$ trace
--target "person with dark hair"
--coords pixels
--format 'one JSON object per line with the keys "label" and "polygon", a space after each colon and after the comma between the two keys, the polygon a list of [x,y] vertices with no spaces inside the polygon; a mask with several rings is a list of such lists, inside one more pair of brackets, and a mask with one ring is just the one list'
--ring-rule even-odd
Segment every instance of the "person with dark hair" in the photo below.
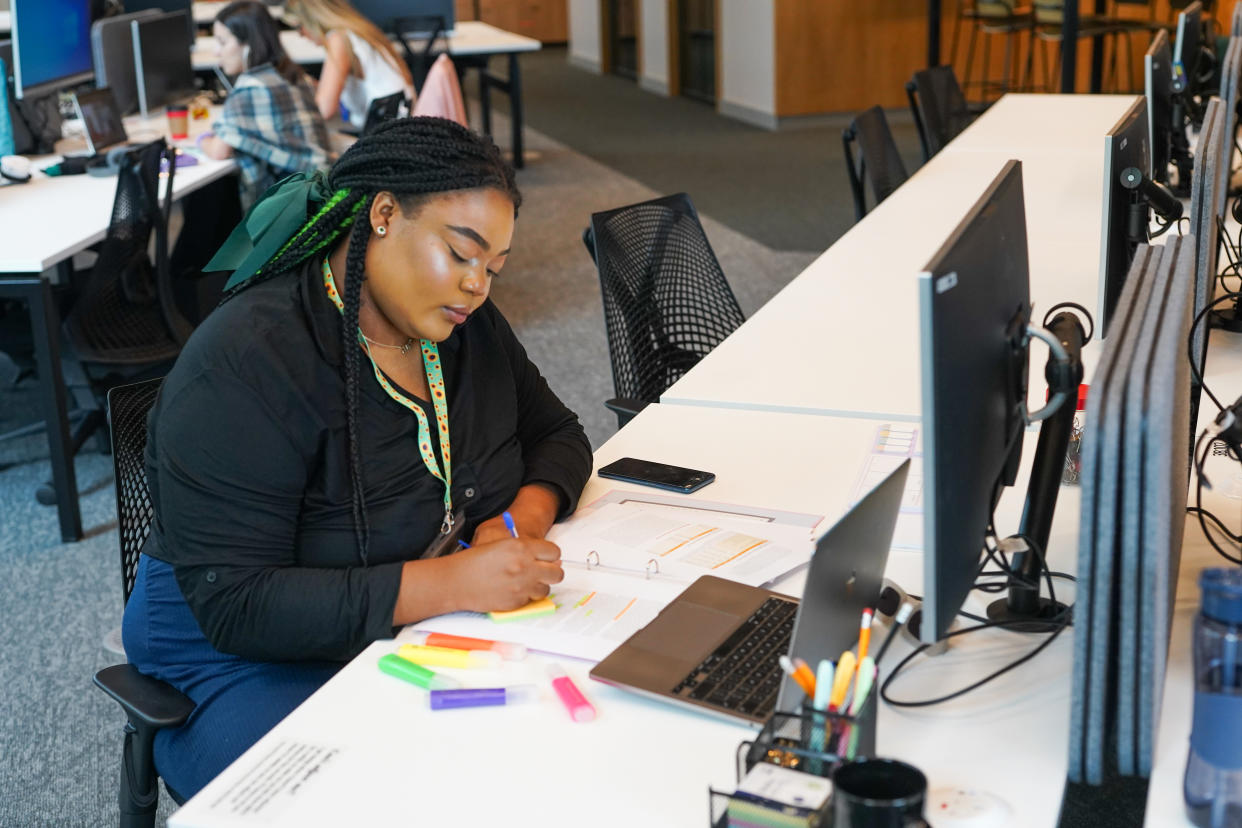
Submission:
{"label": "person with dark hair", "polygon": [[327,166],[333,156],[328,130],[316,104],[314,87],[299,67],[285,54],[276,25],[267,7],[256,0],[236,0],[220,11],[212,25],[222,72],[237,79],[212,130],[198,139],[199,148],[214,160],[236,157],[241,173],[240,196],[243,209],[250,207],[269,186],[288,174]]}
{"label": "person with dark hair", "polygon": [[[544,538],[554,521],[573,512],[592,465],[591,449],[577,418],[554,395],[487,294],[509,251],[520,198],[511,169],[491,141],[443,118],[404,118],[386,124],[356,142],[327,173],[293,175],[265,195],[209,266],[233,270],[224,301],[193,334],[163,385],[148,422],[147,472],[155,518],[124,615],[123,640],[130,663],[186,693],[198,706],[184,726],[159,732],[155,745],[157,770],[178,796],[191,796],[372,641],[391,637],[397,627],[446,612],[514,609],[546,595],[562,576],[559,548]],[[437,548],[456,547],[459,537],[471,546],[440,556]],[[517,525],[512,537],[502,519],[507,510]]]}

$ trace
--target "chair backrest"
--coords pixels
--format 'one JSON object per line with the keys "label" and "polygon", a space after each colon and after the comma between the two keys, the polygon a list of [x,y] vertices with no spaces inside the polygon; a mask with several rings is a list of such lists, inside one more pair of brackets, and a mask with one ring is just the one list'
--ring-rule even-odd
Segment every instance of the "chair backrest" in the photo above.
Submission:
{"label": "chair backrest", "polygon": [[147,419],[164,378],[156,379],[112,388],[108,393],[108,415],[113,455],[121,561],[123,597],[126,603],[132,591],[140,552],[150,532],[154,514],[146,477],[145,452],[148,438]]}
{"label": "chair backrest", "polygon": [[652,402],[743,322],[745,317],[720,267],[689,197],[683,193],[593,214],[588,237],[583,241],[593,253],[599,274],[616,396]]}
{"label": "chair backrest", "polygon": [[965,97],[952,67],[945,65],[917,71],[906,88],[919,132],[926,162],[969,125],[971,118]]}
{"label": "chair backrest", "polygon": [[[445,36],[446,24],[445,19],[438,15],[408,15],[393,18],[384,26],[384,30],[398,39],[402,46],[406,62],[411,72],[416,92],[421,92],[427,74],[430,70],[437,52],[437,42],[441,43],[438,51],[446,52],[448,47]],[[421,50],[416,50],[410,42],[426,38]]]}
{"label": "chair backrest", "polygon": [[402,106],[405,102],[405,92],[397,92],[389,95],[376,98],[369,102],[368,109],[361,134],[366,135],[380,125],[388,121],[394,120],[400,116]]}
{"label": "chair backrest", "polygon": [[[882,109],[877,106],[858,114],[843,134],[843,146],[850,184],[855,203],[856,219],[861,220],[867,212],[864,182],[870,182],[875,204],[879,204],[908,179],[908,175]],[[854,151],[854,144],[858,144],[858,155]]]}
{"label": "chair backrest", "polygon": [[[175,151],[161,139],[126,152],[117,170],[117,187],[109,228],[85,287],[65,322],[65,332],[77,358],[87,361],[114,364],[150,364],[174,357],[193,329],[177,308],[169,263],[168,228],[175,171]],[[153,266],[147,251],[153,232],[155,236],[156,258]],[[166,168],[164,200],[160,201],[161,162]]]}

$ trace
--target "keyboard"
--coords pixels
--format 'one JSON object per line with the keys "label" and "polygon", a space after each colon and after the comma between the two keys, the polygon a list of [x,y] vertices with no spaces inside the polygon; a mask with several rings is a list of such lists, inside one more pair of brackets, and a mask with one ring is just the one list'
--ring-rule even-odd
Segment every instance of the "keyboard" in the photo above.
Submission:
{"label": "keyboard", "polygon": [[797,610],[797,602],[769,597],[736,631],[692,670],[670,691],[674,695],[727,709],[748,717],[765,718],[774,710],[783,675],[778,658],[788,652]]}

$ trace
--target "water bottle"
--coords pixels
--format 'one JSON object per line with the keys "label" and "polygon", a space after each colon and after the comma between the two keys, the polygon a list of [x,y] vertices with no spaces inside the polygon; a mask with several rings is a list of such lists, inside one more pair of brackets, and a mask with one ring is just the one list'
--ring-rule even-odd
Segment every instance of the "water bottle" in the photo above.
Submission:
{"label": "water bottle", "polygon": [[15,147],[14,136],[8,97],[8,85],[6,81],[8,70],[4,60],[0,58],[0,156],[6,156],[15,154]]}
{"label": "water bottle", "polygon": [[1201,828],[1242,828],[1242,662],[1242,569],[1208,568],[1200,574],[1201,608],[1195,619],[1193,633],[1195,689],[1193,722],[1184,785],[1184,796],[1190,821]]}

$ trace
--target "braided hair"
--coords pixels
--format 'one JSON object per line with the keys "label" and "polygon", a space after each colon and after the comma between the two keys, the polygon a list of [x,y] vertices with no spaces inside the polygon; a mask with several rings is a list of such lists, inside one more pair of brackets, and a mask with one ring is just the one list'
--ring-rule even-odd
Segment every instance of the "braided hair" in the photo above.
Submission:
{"label": "braided hair", "polygon": [[490,188],[505,194],[514,204],[515,216],[521,200],[512,169],[493,142],[453,121],[440,118],[401,118],[382,125],[355,142],[331,168],[327,178],[332,195],[321,208],[252,278],[234,288],[224,298],[225,302],[244,288],[293,269],[322,252],[349,231],[343,299],[342,337],[346,386],[348,438],[352,506],[358,552],[364,566],[367,562],[369,535],[358,429],[358,403],[363,354],[356,339],[366,252],[372,229],[368,216],[377,193],[392,192],[406,217],[413,217],[425,201],[438,194]]}

